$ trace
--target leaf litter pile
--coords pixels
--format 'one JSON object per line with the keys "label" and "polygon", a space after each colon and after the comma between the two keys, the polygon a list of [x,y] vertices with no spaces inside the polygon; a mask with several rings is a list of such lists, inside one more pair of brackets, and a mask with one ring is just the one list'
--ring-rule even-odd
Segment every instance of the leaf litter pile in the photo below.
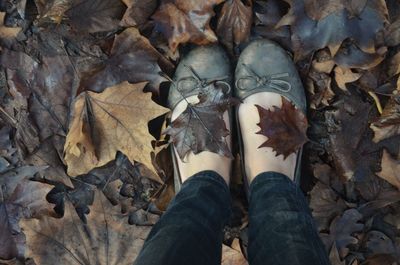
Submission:
{"label": "leaf litter pile", "polygon": [[[308,135],[291,135],[289,131],[301,132],[307,121],[286,102],[282,109],[258,110],[265,121],[260,123],[260,132],[270,138],[264,144],[287,156],[308,139],[304,149],[302,189],[307,193],[310,206],[320,234],[333,265],[399,265],[400,252],[400,2],[395,0],[269,0],[263,1],[241,0],[53,0],[0,0],[0,264],[131,264],[137,255],[149,231],[174,195],[172,167],[168,143],[172,142],[179,147],[182,158],[189,151],[211,150],[228,156],[224,140],[227,133],[220,114],[233,102],[215,101],[202,95],[199,104],[189,107],[177,121],[182,127],[197,108],[210,124],[219,123],[218,139],[222,141],[221,148],[202,139],[205,123],[197,122],[187,129],[198,142],[189,147],[190,142],[182,132],[165,125],[169,118],[166,106],[170,78],[181,57],[194,46],[218,42],[225,47],[234,64],[248,41],[262,37],[276,41],[292,54],[304,83],[308,98]],[[237,152],[233,152],[235,168],[231,186],[234,214],[225,231],[222,264],[246,264],[247,203],[243,192]],[[288,128],[275,128],[279,135],[268,127],[285,115]],[[291,147],[282,146],[281,141],[290,142]],[[212,118],[211,111],[220,115]]]}

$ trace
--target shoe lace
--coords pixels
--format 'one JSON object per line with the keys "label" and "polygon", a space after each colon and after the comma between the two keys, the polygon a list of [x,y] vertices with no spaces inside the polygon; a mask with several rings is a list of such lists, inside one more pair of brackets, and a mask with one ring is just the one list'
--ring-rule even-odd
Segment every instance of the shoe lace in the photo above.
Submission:
{"label": "shoe lace", "polygon": [[222,87],[224,95],[230,94],[231,90],[231,86],[227,81],[229,78],[229,76],[216,77],[210,78],[204,78],[200,77],[198,73],[190,66],[184,65],[192,74],[192,76],[182,78],[176,81],[170,80],[179,92],[183,95],[191,92],[197,89],[203,90],[212,84],[219,87]]}
{"label": "shoe lace", "polygon": [[[293,86],[287,81],[280,78],[289,77],[289,73],[280,73],[262,76],[259,75],[253,71],[250,67],[245,64],[243,64],[244,67],[251,75],[239,78],[235,83],[236,87],[240,90],[253,90],[257,89],[261,87],[267,86],[273,89],[283,92],[289,92]],[[244,85],[251,83],[251,87]],[[242,82],[244,81],[251,81],[249,82]]]}

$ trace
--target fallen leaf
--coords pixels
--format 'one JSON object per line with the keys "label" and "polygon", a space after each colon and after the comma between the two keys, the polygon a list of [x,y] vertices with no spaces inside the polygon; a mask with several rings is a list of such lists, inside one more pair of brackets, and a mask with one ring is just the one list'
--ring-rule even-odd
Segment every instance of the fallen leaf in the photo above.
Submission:
{"label": "fallen leaf", "polygon": [[88,263],[91,264],[132,264],[137,256],[151,227],[145,226],[130,226],[119,211],[117,207],[113,207],[101,193],[96,191],[94,203],[88,215],[86,224],[81,221],[76,213],[74,208],[70,202],[66,202],[64,218],[60,219],[44,216],[38,219],[24,219],[20,221],[20,225],[26,237],[27,242],[25,256],[33,259],[36,263],[45,265],[62,264],[79,265]]}
{"label": "fallen leaf", "polygon": [[334,98],[335,94],[331,88],[331,84],[332,78],[328,74],[315,71],[311,70],[308,76],[309,79],[307,81],[306,86],[311,95],[310,106],[312,109],[316,109],[320,106],[330,106],[329,102]]}
{"label": "fallen leaf", "polygon": [[4,21],[6,13],[4,12],[0,12],[0,44],[5,46],[6,47],[10,47],[16,40],[16,38],[19,32],[21,32],[22,29],[17,27],[17,28],[10,27],[4,26]]}
{"label": "fallen leaf", "polygon": [[397,259],[391,255],[387,254],[377,254],[367,258],[361,265],[398,265]]}
{"label": "fallen leaf", "polygon": [[132,27],[140,25],[145,24],[153,13],[154,13],[157,8],[158,4],[158,0],[122,0],[128,8],[127,9],[120,23],[121,26],[126,27]]}
{"label": "fallen leaf", "polygon": [[308,126],[307,118],[303,112],[295,107],[292,103],[282,96],[282,107],[273,106],[273,110],[267,110],[256,104],[260,117],[260,123],[256,124],[261,128],[258,133],[265,136],[269,139],[259,147],[272,147],[277,156],[282,154],[286,158],[291,154],[299,150],[308,140],[306,133]]}
{"label": "fallen leaf", "polygon": [[217,41],[217,37],[210,27],[209,23],[211,19],[215,14],[213,10],[214,6],[225,1],[226,0],[208,0],[204,1],[190,0],[163,0],[156,13],[152,16],[158,28],[168,40],[170,49],[174,52],[180,44],[191,42],[199,45],[203,45]]}
{"label": "fallen leaf", "polygon": [[378,176],[387,181],[399,189],[400,189],[400,161],[391,157],[391,155],[385,150],[384,149],[382,157],[381,166],[382,170],[376,174],[378,175]]}
{"label": "fallen leaf", "polygon": [[388,25],[388,26],[385,30],[385,35],[384,33],[385,39],[385,43],[389,46],[395,46],[399,44],[400,44],[400,17],[399,19]]}
{"label": "fallen leaf", "polygon": [[364,9],[368,0],[340,0],[334,1],[324,0],[320,1],[310,0],[305,0],[305,9],[308,16],[314,20],[320,20],[328,16],[332,13],[343,10],[344,8],[348,12],[351,17],[356,17],[360,15]]}
{"label": "fallen leaf", "polygon": [[271,0],[267,1],[254,1],[255,25],[252,30],[257,34],[263,37],[274,41],[278,43],[283,47],[291,51],[292,51],[291,44],[291,37],[290,30],[288,26],[284,26],[277,28],[275,27],[281,19],[285,13],[285,8],[282,7],[282,2],[279,0]]}
{"label": "fallen leaf", "polygon": [[400,93],[394,92],[389,101],[386,105],[381,116],[379,117],[377,121],[373,122],[370,127],[374,132],[375,136],[373,140],[375,142],[379,142],[390,137],[400,134]]}
{"label": "fallen leaf", "polygon": [[17,168],[9,167],[6,172],[0,174],[0,259],[11,259],[17,257],[23,257],[24,239],[17,222],[23,217],[30,218],[46,215],[51,216],[56,215],[52,208],[55,206],[46,201],[46,196],[51,189],[51,186],[46,184],[29,180],[32,177],[38,172],[44,169],[43,167],[24,166]]}
{"label": "fallen leaf", "polygon": [[160,82],[168,81],[158,73],[163,72],[158,64],[164,65],[168,73],[173,67],[150,43],[146,38],[142,36],[136,28],[129,28],[116,36],[111,52],[111,56],[98,66],[84,74],[80,83],[80,91],[89,90],[98,92],[102,92],[105,88],[116,85],[122,82],[127,81],[131,83],[148,82],[149,90],[157,94],[159,93],[159,88]]}
{"label": "fallen leaf", "polygon": [[1,203],[0,204],[0,232],[1,230],[0,237],[0,259],[8,260],[11,259],[15,258],[18,254],[18,252],[16,244],[13,237],[11,225],[9,222],[8,217],[9,215],[6,208],[5,204]]}
{"label": "fallen leaf", "polygon": [[345,261],[342,261],[340,257],[335,243],[334,243],[329,254],[329,258],[332,265],[346,265]]}
{"label": "fallen leaf", "polygon": [[[241,251],[230,247],[223,244],[222,249],[222,258],[221,265],[248,265],[248,263]],[[234,239],[237,241],[238,241],[238,239]]]}
{"label": "fallen leaf", "polygon": [[335,79],[338,86],[340,88],[344,91],[348,91],[347,90],[346,84],[354,82],[358,80],[362,75],[363,74],[353,72],[351,69],[348,69],[338,66],[334,68],[335,75]]}
{"label": "fallen leaf", "polygon": [[330,74],[335,66],[335,62],[332,57],[329,51],[329,49],[324,49],[319,51],[315,53],[315,58],[312,63],[312,68],[316,71],[321,73]]}
{"label": "fallen leaf", "polygon": [[226,138],[230,133],[226,126],[225,122],[223,118],[223,114],[238,102],[232,98],[225,96],[221,89],[216,89],[215,96],[205,93],[198,94],[199,102],[195,104],[189,103],[185,110],[178,118],[173,121],[163,133],[171,136],[171,141],[174,145],[181,159],[184,160],[185,156],[191,151],[195,154],[205,151],[210,151],[228,157],[232,157]]}
{"label": "fallen leaf", "polygon": [[222,44],[230,50],[232,54],[235,47],[248,40],[250,33],[251,26],[253,21],[253,17],[252,2],[247,0],[243,3],[242,0],[228,0],[224,5],[219,16],[217,26],[216,32],[218,37]]}
{"label": "fallen leaf", "polygon": [[117,30],[119,22],[123,15],[125,10],[124,4],[119,0],[112,1],[102,0],[77,0],[67,1],[61,0],[59,1],[51,1],[51,6],[47,6],[46,9],[39,9],[42,20],[47,19],[57,24],[58,24],[64,21],[69,24],[77,31],[92,33]]}
{"label": "fallen leaf", "polygon": [[328,229],[330,224],[335,217],[343,213],[347,207],[344,200],[333,190],[327,185],[321,182],[317,182],[317,183],[313,188],[310,193],[310,203],[309,205],[312,210],[312,214],[316,221],[318,226],[319,231],[322,231]]}
{"label": "fallen leaf", "polygon": [[120,151],[126,155],[132,163],[135,161],[140,162],[150,169],[153,168],[150,154],[153,149],[151,143],[153,138],[148,131],[148,122],[152,119],[165,113],[168,110],[156,104],[151,101],[151,94],[142,93],[146,83],[130,84],[127,81],[120,84],[109,88],[100,93],[85,92],[77,97],[74,104],[74,114],[64,148],[65,152],[65,158],[68,168],[68,175],[75,176],[88,173],[93,168],[102,166],[115,159],[116,152]]}
{"label": "fallen leaf", "polygon": [[368,124],[369,114],[371,110],[371,105],[362,101],[356,94],[351,93],[348,95],[343,95],[341,100],[335,102],[334,107],[335,105],[336,110],[325,111],[324,114],[328,132],[327,139],[328,137],[327,144],[328,151],[334,163],[336,171],[339,175],[342,181],[345,182],[353,178],[355,174],[363,164],[362,163],[365,159],[365,155],[357,150],[362,139],[363,134],[368,128]]}
{"label": "fallen leaf", "polygon": [[385,58],[387,51],[387,47],[382,47],[378,49],[374,52],[365,52],[358,47],[354,41],[348,39],[343,42],[341,46],[336,53],[333,59],[336,64],[344,68],[350,68],[368,70],[373,68],[379,65]]}
{"label": "fallen leaf", "polygon": [[390,77],[392,77],[400,73],[400,52],[394,55],[394,56],[390,58],[389,64],[388,75]]}
{"label": "fallen leaf", "polygon": [[354,233],[362,231],[364,225],[358,222],[362,219],[362,215],[355,209],[349,209],[344,212],[342,216],[339,216],[332,222],[330,230],[330,235],[335,243],[339,252],[340,258],[345,258],[349,252],[349,246],[357,244],[359,241],[355,236],[354,238]]}
{"label": "fallen leaf", "polygon": [[400,256],[400,248],[398,253],[396,242],[392,241],[387,235],[380,231],[374,230],[367,232],[367,234],[365,240],[365,248],[368,249],[370,255],[383,254],[387,254],[391,255],[395,257],[399,254]]}
{"label": "fallen leaf", "polygon": [[[344,5],[345,1],[317,1],[289,0],[285,0],[291,7],[288,14],[279,22],[278,26],[287,25],[291,25],[293,50],[296,52],[296,59],[302,59],[313,51],[327,47],[331,50],[333,56],[335,55],[344,40],[348,38],[354,39],[358,45],[363,51],[371,53],[375,51],[374,39],[377,32],[383,29],[388,17],[388,12],[385,1],[381,0],[377,1],[368,1],[364,8],[356,8],[357,13],[361,11],[356,17],[349,16],[348,8],[352,6],[347,4]],[[306,15],[311,13],[311,17]]]}

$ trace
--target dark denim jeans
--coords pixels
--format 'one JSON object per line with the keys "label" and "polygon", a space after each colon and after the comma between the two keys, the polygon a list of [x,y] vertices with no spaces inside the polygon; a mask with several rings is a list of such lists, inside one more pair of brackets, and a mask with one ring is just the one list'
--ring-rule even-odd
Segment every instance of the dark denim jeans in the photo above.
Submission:
{"label": "dark denim jeans", "polygon": [[[153,228],[145,242],[142,250],[134,264],[142,265],[221,265],[222,231],[224,226],[229,219],[231,210],[229,190],[221,176],[211,171],[204,171],[193,176],[183,184],[182,188],[159,221]],[[250,265],[330,265],[329,261],[323,245],[317,233],[309,208],[302,192],[287,176],[272,171],[258,175],[250,186],[249,229],[249,240],[248,253]]]}

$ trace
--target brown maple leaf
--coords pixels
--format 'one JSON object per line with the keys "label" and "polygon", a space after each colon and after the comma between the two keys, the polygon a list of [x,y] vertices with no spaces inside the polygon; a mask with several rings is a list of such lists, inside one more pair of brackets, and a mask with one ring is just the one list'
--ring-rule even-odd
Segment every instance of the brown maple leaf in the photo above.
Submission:
{"label": "brown maple leaf", "polygon": [[251,1],[244,3],[240,0],[228,0],[224,5],[219,16],[217,26],[216,32],[220,40],[232,53],[235,46],[239,45],[247,40],[250,34],[250,31],[253,20],[253,16],[252,5]]}
{"label": "brown maple leaf", "polygon": [[292,36],[291,36],[293,48],[296,54],[296,59],[302,59],[313,51],[327,47],[329,47],[333,57],[339,49],[343,41],[348,38],[354,39],[361,50],[367,53],[371,53],[375,52],[375,46],[374,39],[377,32],[383,29],[388,19],[388,12],[385,1],[381,0],[377,1],[368,1],[365,5],[363,0],[345,1],[336,1],[292,0],[284,0],[292,6],[289,12],[279,23],[278,26],[287,25],[291,25]]}
{"label": "brown maple leaf", "polygon": [[164,0],[156,12],[152,17],[155,21],[157,27],[164,35],[168,40],[170,48],[174,53],[179,45],[189,42],[201,45],[216,42],[217,38],[209,25],[210,20],[215,14],[213,10],[214,6],[225,1],[223,0],[206,0],[202,1],[194,0]]}
{"label": "brown maple leaf", "polygon": [[150,44],[149,40],[142,36],[137,28],[128,28],[118,35],[116,37],[111,50],[111,56],[106,60],[96,67],[83,75],[80,85],[79,91],[89,90],[98,92],[102,92],[105,88],[116,85],[124,81],[135,83],[148,81],[149,91],[159,94],[159,84],[167,80],[159,74],[163,70],[159,67],[162,66],[164,71],[169,72],[174,66],[169,62]]}
{"label": "brown maple leaf", "polygon": [[68,168],[68,175],[75,176],[88,173],[93,168],[102,166],[115,159],[117,151],[120,151],[128,157],[132,163],[135,161],[140,162],[150,169],[153,169],[151,158],[151,153],[153,149],[151,143],[154,139],[148,131],[148,122],[153,119],[167,112],[167,109],[152,102],[150,93],[143,93],[146,82],[135,84],[130,84],[126,81],[116,86],[106,89],[103,93],[85,92],[76,98],[74,105],[74,114],[67,137],[64,148],[65,158]]}
{"label": "brown maple leaf", "polygon": [[400,161],[393,158],[391,156],[385,149],[383,152],[381,163],[381,166],[382,170],[376,174],[383,179],[390,183],[394,186],[400,189]]}
{"label": "brown maple leaf", "polygon": [[260,118],[260,123],[256,124],[261,128],[258,133],[265,136],[269,139],[259,147],[272,147],[274,151],[276,151],[277,156],[282,154],[285,158],[299,149],[308,139],[306,133],[308,126],[307,118],[303,112],[295,107],[292,103],[282,96],[282,107],[273,106],[273,110],[268,110],[256,104]]}
{"label": "brown maple leaf", "polygon": [[230,97],[225,97],[222,91],[219,89],[215,97],[205,93],[198,94],[199,102],[195,104],[189,104],[183,113],[178,118],[173,121],[163,133],[170,135],[171,141],[174,145],[181,159],[184,160],[185,157],[191,150],[195,155],[203,151],[209,151],[228,157],[233,157],[226,141],[226,138],[230,133],[226,126],[223,117],[224,112],[228,110],[232,106],[238,103],[238,101]]}
{"label": "brown maple leaf", "polygon": [[132,264],[138,255],[147,236],[152,226],[133,226],[129,225],[124,215],[120,213],[120,208],[112,205],[104,196],[101,192],[96,191],[94,198],[94,203],[88,215],[86,223],[81,221],[71,202],[67,200],[66,204],[64,217],[61,219],[43,216],[38,219],[24,219],[19,222],[26,237],[26,249],[25,256],[31,258],[38,264],[46,265],[61,264],[79,265],[80,264],[97,264],[101,265],[112,264]]}
{"label": "brown maple leaf", "polygon": [[120,0],[113,1],[103,0],[73,0],[71,1],[34,1],[37,5],[40,17],[38,21],[49,20],[58,24],[65,22],[72,26],[77,31],[92,33],[117,30],[119,22],[123,15],[126,7],[124,5]]}

